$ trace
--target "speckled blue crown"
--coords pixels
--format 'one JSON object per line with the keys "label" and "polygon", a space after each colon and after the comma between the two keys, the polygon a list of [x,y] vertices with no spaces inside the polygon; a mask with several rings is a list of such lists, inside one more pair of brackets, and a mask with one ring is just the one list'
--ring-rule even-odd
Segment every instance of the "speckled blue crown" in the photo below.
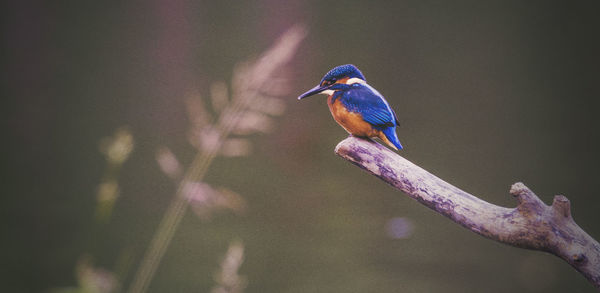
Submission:
{"label": "speckled blue crown", "polygon": [[363,75],[357,67],[351,64],[344,64],[346,65],[341,65],[336,67],[331,70],[325,75],[321,81],[334,79],[332,78],[339,79],[344,77],[355,78],[359,78],[366,81],[365,77]]}

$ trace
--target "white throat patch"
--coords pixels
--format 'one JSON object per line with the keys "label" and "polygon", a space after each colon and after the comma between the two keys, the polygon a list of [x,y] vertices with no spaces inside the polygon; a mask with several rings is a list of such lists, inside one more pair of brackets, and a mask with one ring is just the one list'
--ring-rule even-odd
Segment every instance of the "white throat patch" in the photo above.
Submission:
{"label": "white throat patch", "polygon": [[358,78],[354,77],[356,78],[351,78],[346,81],[346,84],[350,85],[353,84],[358,83],[362,84],[366,84],[366,81],[359,78]]}

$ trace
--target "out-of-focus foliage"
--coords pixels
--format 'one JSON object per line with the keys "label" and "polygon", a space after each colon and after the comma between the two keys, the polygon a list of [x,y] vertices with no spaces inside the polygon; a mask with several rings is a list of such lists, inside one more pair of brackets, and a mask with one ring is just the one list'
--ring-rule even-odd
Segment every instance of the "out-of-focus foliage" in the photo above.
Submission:
{"label": "out-of-focus foliage", "polygon": [[94,267],[89,256],[83,256],[78,262],[76,268],[76,274],[78,285],[78,287],[66,287],[52,290],[52,292],[59,293],[107,293],[118,292],[120,285],[116,276],[111,272],[101,268]]}
{"label": "out-of-focus foliage", "polygon": [[100,150],[105,157],[107,166],[105,172],[104,178],[98,187],[96,198],[97,202],[96,213],[97,221],[104,222],[108,221],[112,212],[115,203],[119,195],[118,174],[123,164],[127,159],[132,151],[134,146],[133,135],[125,128],[119,128],[112,137],[103,138],[100,144]]}
{"label": "out-of-focus foliage", "polygon": [[232,242],[230,245],[225,256],[222,261],[220,270],[215,275],[215,279],[218,285],[213,288],[210,292],[213,293],[241,293],[247,285],[247,280],[238,274],[239,269],[243,262],[243,258],[244,248],[242,243],[238,242]]}
{"label": "out-of-focus foliage", "polygon": [[[263,100],[271,100],[277,96],[284,95],[289,78],[284,78],[284,72],[306,33],[304,28],[298,25],[291,28],[280,37],[275,44],[255,61],[238,66],[234,72],[232,80],[233,95],[230,99],[224,86],[218,83],[211,87],[213,107],[214,112],[218,113],[218,118],[213,118],[205,108],[202,100],[196,97],[188,100],[188,111],[192,125],[189,137],[191,144],[196,147],[197,153],[183,176],[179,181],[177,191],[162,218],[131,282],[128,293],[146,292],[182,220],[190,204],[201,218],[206,219],[215,211],[229,209],[239,212],[243,209],[244,203],[241,197],[225,188],[215,189],[203,181],[214,159],[220,155],[228,157],[248,155],[250,143],[246,138],[231,138],[232,134],[245,135],[268,130],[264,125],[270,125],[271,118],[250,106]],[[171,152],[163,149],[158,155],[157,160],[163,172],[172,178],[177,174],[179,164]],[[273,88],[268,83],[274,80],[280,82],[279,91],[267,90]],[[235,292],[243,289],[235,286]]]}

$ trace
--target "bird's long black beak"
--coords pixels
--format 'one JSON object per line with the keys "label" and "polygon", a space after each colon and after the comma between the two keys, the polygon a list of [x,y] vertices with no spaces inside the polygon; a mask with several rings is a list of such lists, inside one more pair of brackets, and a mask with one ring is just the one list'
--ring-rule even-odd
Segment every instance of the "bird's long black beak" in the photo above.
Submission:
{"label": "bird's long black beak", "polygon": [[298,100],[311,96],[317,94],[321,93],[323,91],[328,89],[330,87],[328,86],[323,86],[317,85],[317,86],[304,93],[298,97]]}

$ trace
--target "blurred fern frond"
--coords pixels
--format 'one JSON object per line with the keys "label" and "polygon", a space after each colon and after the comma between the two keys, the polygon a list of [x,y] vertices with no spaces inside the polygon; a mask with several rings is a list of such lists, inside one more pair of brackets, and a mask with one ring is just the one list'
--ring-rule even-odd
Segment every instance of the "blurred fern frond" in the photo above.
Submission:
{"label": "blurred fern frond", "polygon": [[244,260],[244,245],[240,242],[232,242],[229,247],[221,263],[220,270],[216,273],[215,278],[217,285],[211,291],[211,293],[242,293],[248,283],[245,277],[239,275],[238,271]]}
{"label": "blurred fern frond", "polygon": [[197,150],[197,154],[184,173],[173,152],[165,148],[158,151],[157,159],[161,169],[168,176],[179,181],[177,192],[166,211],[154,235],[129,288],[128,292],[145,292],[190,202],[200,216],[207,217],[215,210],[224,208],[240,211],[244,205],[240,196],[226,189],[213,188],[202,181],[215,156],[241,156],[250,154],[251,145],[246,135],[256,133],[266,133],[273,129],[272,117],[283,113],[284,103],[276,98],[285,94],[289,91],[286,75],[288,62],[292,59],[300,43],[307,33],[303,26],[294,26],[282,35],[276,43],[255,61],[240,64],[234,70],[230,93],[225,83],[216,83],[211,86],[210,103],[212,111],[207,110],[207,105],[198,94],[192,94],[186,99],[191,125],[188,139]]}
{"label": "blurred fern frond", "polygon": [[[120,192],[118,180],[119,173],[123,165],[129,157],[134,148],[134,141],[133,136],[127,127],[121,127],[116,130],[112,136],[105,137],[100,141],[99,148],[100,152],[104,155],[106,162],[106,166],[101,183],[98,185],[96,195],[95,220],[95,227],[91,231],[90,246],[93,246],[99,236],[98,229],[109,222],[115,204],[119,196]],[[91,254],[87,253],[80,257],[75,268],[77,282],[77,286],[55,288],[50,290],[50,292],[61,293],[111,293],[120,291],[120,278],[122,275],[106,269],[94,266]],[[126,251],[122,253],[123,259],[127,258],[128,254]]]}
{"label": "blurred fern frond", "polygon": [[98,187],[96,197],[97,204],[96,209],[96,220],[101,223],[105,223],[109,221],[115,203],[120,193],[117,177],[122,166],[133,150],[134,146],[133,136],[127,127],[120,127],[115,132],[113,136],[103,138],[100,143],[100,151],[105,157],[107,166],[105,172],[104,177]]}

